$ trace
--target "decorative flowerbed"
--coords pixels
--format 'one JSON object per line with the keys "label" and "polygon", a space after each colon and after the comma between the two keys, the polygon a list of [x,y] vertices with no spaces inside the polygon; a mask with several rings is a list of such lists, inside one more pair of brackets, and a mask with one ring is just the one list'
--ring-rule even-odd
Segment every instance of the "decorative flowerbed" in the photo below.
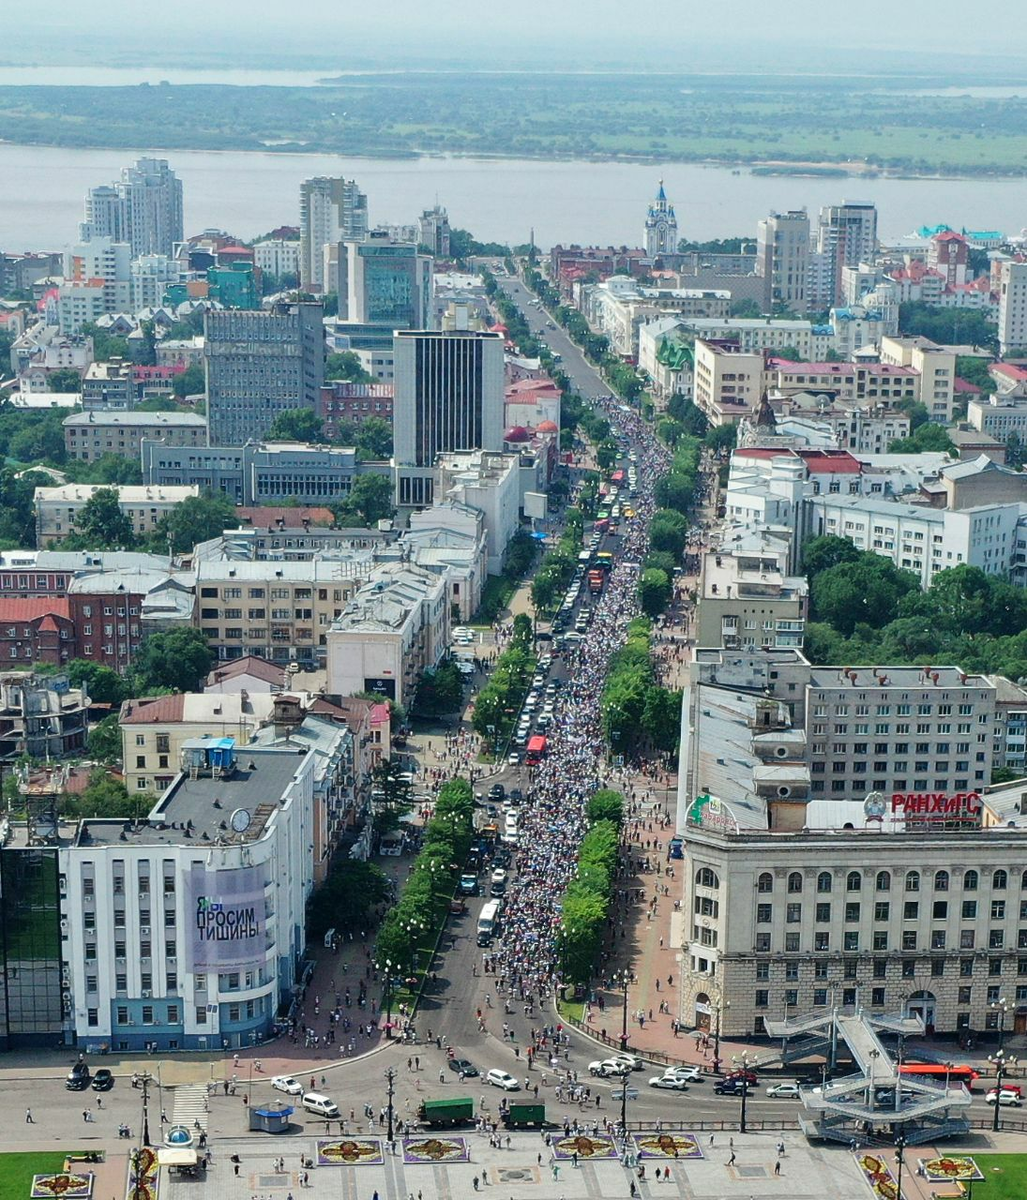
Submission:
{"label": "decorative flowerbed", "polygon": [[61,1173],[37,1175],[33,1176],[31,1195],[32,1200],[86,1200],[92,1195],[94,1177],[92,1173],[77,1173],[66,1171]]}
{"label": "decorative flowerbed", "polygon": [[131,1157],[129,1171],[129,1186],[126,1194],[133,1200],[157,1200],[159,1183],[159,1168],[155,1151],[149,1147],[144,1147]]}
{"label": "decorative flowerbed", "polygon": [[317,1143],[317,1165],[381,1165],[384,1161],[381,1140],[376,1138],[353,1137],[332,1140],[320,1139]]}
{"label": "decorative flowerbed", "polygon": [[469,1162],[469,1146],[463,1137],[438,1137],[408,1138],[403,1140],[403,1158],[405,1163],[417,1164],[451,1162]]}
{"label": "decorative flowerbed", "polygon": [[941,1157],[918,1160],[923,1175],[928,1182],[958,1181],[962,1182],[983,1180],[984,1176],[974,1159],[968,1156],[946,1155]]}
{"label": "decorative flowerbed", "polygon": [[647,1134],[637,1134],[633,1136],[639,1158],[700,1159],[704,1157],[697,1138],[693,1134],[685,1132],[662,1132]]}
{"label": "decorative flowerbed", "polygon": [[599,1135],[595,1136],[584,1134],[562,1137],[552,1145],[555,1157],[559,1159],[571,1159],[576,1153],[579,1159],[592,1159],[617,1158],[617,1151],[612,1139]]}
{"label": "decorative flowerbed", "polygon": [[866,1180],[875,1196],[883,1200],[900,1200],[899,1192],[890,1168],[880,1157],[867,1153],[857,1154],[857,1160]]}

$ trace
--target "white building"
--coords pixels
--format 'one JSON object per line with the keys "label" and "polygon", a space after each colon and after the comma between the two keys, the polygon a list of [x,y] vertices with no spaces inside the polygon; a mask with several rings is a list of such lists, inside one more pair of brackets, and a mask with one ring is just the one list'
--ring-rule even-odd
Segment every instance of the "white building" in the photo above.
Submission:
{"label": "white building", "polygon": [[82,241],[105,239],[128,243],[132,257],[152,254],[171,255],[175,245],[183,240],[183,215],[182,184],[165,159],[141,158],[133,166],[122,169],[121,178],[113,184],[90,189],[85,198],[85,218],[79,229]]}
{"label": "white building", "polygon": [[300,283],[304,290],[322,291],[325,285],[323,247],[346,239],[361,240],[368,234],[367,198],[355,181],[342,178],[316,177],[303,181],[300,190]]}
{"label": "white building", "polygon": [[260,270],[279,278],[285,275],[299,275],[301,242],[295,240],[281,239],[267,239],[254,244],[254,264]]}
{"label": "white building", "polygon": [[163,516],[187,499],[200,495],[198,486],[166,487],[151,487],[131,485],[104,485],[68,484],[60,487],[39,487],[35,489],[34,500],[36,515],[36,543],[40,548],[58,544],[73,532],[81,510],[98,490],[112,490],[118,493],[120,510],[131,520],[133,532],[143,537],[154,532]]}
{"label": "white building", "polygon": [[682,319],[727,317],[731,302],[731,293],[723,290],[692,288],[654,288],[640,286],[634,278],[627,276],[614,276],[599,283],[584,285],[580,290],[582,312],[593,327],[608,337],[614,351],[624,357],[637,359],[639,354],[639,330],[644,323],[675,314]]}
{"label": "white building", "polygon": [[[482,513],[487,540],[488,573],[496,575],[502,572],[506,548],[519,524],[520,509],[519,460],[518,455],[476,452],[442,454],[437,458],[435,494],[439,502],[450,501]],[[436,508],[425,510],[424,518],[436,517]]]}
{"label": "white building", "polygon": [[233,1049],[253,1045],[270,1037],[282,1005],[288,1005],[305,950],[305,908],[313,880],[314,752],[236,745],[232,739],[212,739],[185,747],[182,757],[184,769],[145,820],[84,820],[72,842],[59,850],[63,953],[70,975],[74,1032],[81,1044],[106,1043],[113,1052]]}
{"label": "white building", "polygon": [[84,322],[94,322],[105,313],[116,313],[130,309],[132,284],[131,265],[131,248],[127,242],[114,242],[107,237],[73,245],[65,254],[64,279],[58,288],[58,309],[61,334],[77,334]]}
{"label": "white building", "polygon": [[1004,355],[1027,349],[1027,262],[1016,262],[1008,260],[1001,263],[998,324],[1000,352]]}
{"label": "white building", "polygon": [[807,311],[806,292],[810,243],[810,228],[808,214],[803,210],[771,214],[757,223],[757,274],[764,279],[764,309],[769,312],[774,304],[781,303],[797,314]]}
{"label": "white building", "polygon": [[332,694],[351,695],[361,692],[376,692],[402,705],[409,705],[423,671],[437,666],[446,652],[449,639],[449,603],[445,578],[410,564],[395,563],[377,568],[332,625],[327,636],[327,691]]}
{"label": "white building", "polygon": [[913,368],[920,376],[919,401],[925,405],[932,421],[947,424],[952,421],[955,405],[956,354],[953,349],[938,344],[924,337],[887,337],[880,339],[880,363]]}
{"label": "white building", "polygon": [[177,281],[180,274],[176,260],[167,255],[149,254],[134,259],[131,264],[131,283],[132,311],[136,313],[145,308],[158,308],[162,303],[165,292],[170,283]]}

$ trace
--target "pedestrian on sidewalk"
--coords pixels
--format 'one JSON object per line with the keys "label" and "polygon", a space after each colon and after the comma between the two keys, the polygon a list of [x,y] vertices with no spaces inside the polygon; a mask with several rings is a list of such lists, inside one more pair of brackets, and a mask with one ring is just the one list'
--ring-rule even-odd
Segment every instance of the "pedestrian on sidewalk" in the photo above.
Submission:
{"label": "pedestrian on sidewalk", "polygon": [[31,1109],[27,1107],[25,1119],[26,1123],[35,1123],[32,1114]]}

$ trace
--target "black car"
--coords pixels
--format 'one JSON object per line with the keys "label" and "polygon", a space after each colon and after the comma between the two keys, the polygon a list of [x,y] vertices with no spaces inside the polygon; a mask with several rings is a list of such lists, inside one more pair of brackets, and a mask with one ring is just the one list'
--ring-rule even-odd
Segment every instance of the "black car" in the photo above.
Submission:
{"label": "black car", "polygon": [[494,866],[505,868],[509,866],[512,858],[510,850],[505,846],[500,845],[497,849],[493,859]]}
{"label": "black car", "polygon": [[[742,1078],[729,1078],[716,1082],[714,1086],[714,1093],[720,1095],[737,1095],[741,1093],[744,1085]],[[748,1091],[752,1091],[751,1085],[748,1085]]]}
{"label": "black car", "polygon": [[504,799],[506,794],[504,785],[500,783],[496,783],[490,787],[487,794],[489,800],[500,801]]}
{"label": "black car", "polygon": [[463,1058],[453,1058],[449,1060],[449,1066],[450,1070],[464,1077],[479,1077],[479,1070],[471,1061]]}
{"label": "black car", "polygon": [[67,1089],[75,1091],[84,1090],[89,1086],[91,1075],[88,1066],[84,1063],[75,1063],[67,1077],[65,1085]]}
{"label": "black car", "polygon": [[510,801],[518,804],[522,802],[523,798],[523,793],[521,788],[513,788],[509,793],[509,797]]}
{"label": "black car", "polygon": [[114,1078],[110,1069],[102,1068],[96,1071],[92,1079],[92,1089],[95,1091],[109,1091],[114,1085]]}

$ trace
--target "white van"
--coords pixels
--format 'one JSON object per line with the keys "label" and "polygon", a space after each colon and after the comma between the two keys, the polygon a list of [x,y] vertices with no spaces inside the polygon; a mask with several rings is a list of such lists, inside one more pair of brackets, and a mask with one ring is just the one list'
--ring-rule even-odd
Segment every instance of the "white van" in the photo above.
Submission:
{"label": "white van", "polygon": [[308,1112],[324,1118],[338,1119],[341,1113],[335,1102],[325,1095],[314,1092],[307,1092],[302,1096],[301,1103],[303,1108]]}

